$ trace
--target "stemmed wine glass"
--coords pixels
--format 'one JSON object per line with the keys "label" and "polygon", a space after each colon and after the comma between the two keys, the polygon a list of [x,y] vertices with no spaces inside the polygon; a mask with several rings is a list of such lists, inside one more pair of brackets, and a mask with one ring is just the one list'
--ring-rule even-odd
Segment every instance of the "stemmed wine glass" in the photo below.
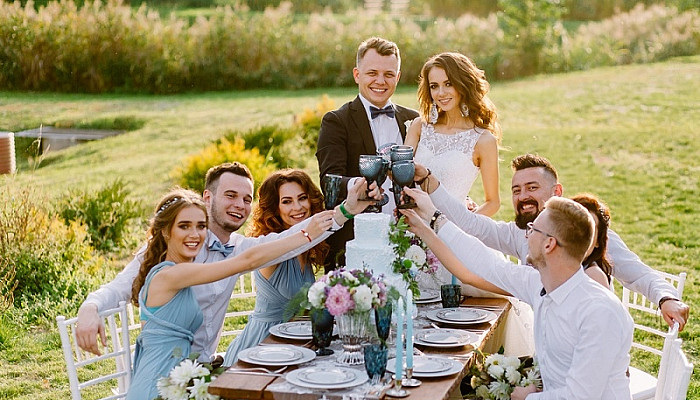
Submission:
{"label": "stemmed wine glass", "polygon": [[327,309],[312,309],[310,313],[312,332],[312,338],[313,344],[317,347],[316,354],[318,356],[325,356],[333,354],[333,350],[327,348],[331,342],[334,323],[334,316],[329,313]]}
{"label": "stemmed wine glass", "polygon": [[330,174],[326,174],[322,180],[322,188],[324,195],[324,205],[326,210],[331,210],[335,208],[339,203],[340,192],[342,176],[338,175]]}
{"label": "stemmed wine glass", "polygon": [[392,163],[392,178],[394,182],[394,194],[397,206],[398,209],[412,208],[416,208],[416,203],[408,196],[403,196],[404,204],[401,203],[401,189],[405,186],[412,186],[415,173],[415,163],[411,160],[400,160]]}
{"label": "stemmed wine glass", "polygon": [[[361,175],[366,178],[368,187],[379,178],[383,168],[383,159],[381,156],[373,155],[360,155],[359,160],[359,170]],[[366,212],[379,212],[382,210],[374,204],[366,208]]]}
{"label": "stemmed wine glass", "polygon": [[[379,175],[377,179],[377,183],[378,187],[381,187],[387,178],[388,173],[390,170],[391,161],[382,157],[382,167]],[[382,199],[375,205],[380,208],[380,209],[389,202],[389,198],[387,194],[383,192]]]}

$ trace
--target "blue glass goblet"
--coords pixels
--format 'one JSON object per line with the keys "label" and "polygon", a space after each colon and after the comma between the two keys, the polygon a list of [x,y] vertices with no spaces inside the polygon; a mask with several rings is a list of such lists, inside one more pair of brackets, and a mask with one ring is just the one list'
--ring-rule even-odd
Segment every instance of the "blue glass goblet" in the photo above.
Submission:
{"label": "blue glass goblet", "polygon": [[329,313],[327,309],[312,309],[310,312],[311,325],[312,329],[312,336],[313,344],[317,347],[316,354],[318,356],[325,356],[333,354],[333,350],[327,348],[331,343],[334,321],[334,316]]}
{"label": "blue glass goblet", "polygon": [[388,348],[382,344],[369,344],[364,347],[364,357],[365,369],[371,381],[377,383],[381,381],[386,371],[388,356]]}
{"label": "blue glass goblet", "polygon": [[382,343],[386,343],[389,336],[391,324],[392,312],[392,302],[387,302],[386,306],[375,308],[375,316],[376,328],[378,336]]}
{"label": "blue glass goblet", "polygon": [[411,160],[404,160],[391,163],[392,177],[394,184],[394,194],[397,206],[398,209],[409,208],[414,208],[416,205],[410,197],[406,196],[403,198],[403,202],[401,202],[401,191],[404,186],[412,187],[415,173],[415,163]]}

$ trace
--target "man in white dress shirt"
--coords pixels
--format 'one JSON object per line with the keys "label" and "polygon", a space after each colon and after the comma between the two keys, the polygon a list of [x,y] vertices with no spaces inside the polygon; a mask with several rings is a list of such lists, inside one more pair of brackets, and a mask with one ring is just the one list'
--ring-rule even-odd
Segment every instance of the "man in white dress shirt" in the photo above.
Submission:
{"label": "man in white dress shirt", "polygon": [[580,265],[593,238],[594,222],[587,209],[570,199],[554,197],[547,201],[544,209],[526,228],[526,235],[529,246],[528,262],[531,266],[513,264],[496,255],[477,239],[468,235],[443,215],[439,215],[431,220],[432,230],[423,221],[435,215],[436,209],[426,194],[418,190],[406,189],[419,205],[416,210],[401,211],[407,216],[412,231],[420,236],[451,271],[459,276],[460,263],[478,275],[532,306],[535,316],[534,326],[536,355],[543,382],[543,390],[539,393],[534,385],[524,388],[515,388],[511,399],[559,399],[564,400],[587,399],[630,399],[629,382],[627,372],[634,322],[614,294],[587,276]]}
{"label": "man in white dress shirt", "polygon": [[[546,158],[531,154],[524,154],[513,159],[512,166],[514,173],[512,180],[512,201],[516,215],[515,222],[494,221],[490,218],[470,212],[465,207],[462,202],[452,198],[433,175],[427,175],[427,170],[421,166],[416,167],[416,181],[428,176],[421,186],[429,194],[432,201],[448,218],[467,233],[474,236],[490,247],[517,258],[525,262],[529,247],[524,232],[527,223],[534,221],[542,210],[546,201],[552,197],[563,195],[563,186],[559,183],[556,169]],[[671,326],[675,320],[682,330],[689,316],[689,307],[679,300],[677,292],[674,287],[643,262],[636,254],[629,250],[618,234],[609,228],[608,235],[607,254],[613,265],[613,276],[626,287],[645,296],[658,305],[664,319]]]}
{"label": "man in white dress shirt", "polygon": [[[248,168],[242,164],[235,162],[212,167],[207,173],[203,196],[208,212],[208,230],[206,242],[193,262],[200,263],[213,263],[234,256],[255,245],[267,242],[298,232],[307,226],[310,218],[281,233],[273,233],[258,237],[246,237],[235,232],[244,224],[250,214],[253,197],[253,178]],[[100,351],[97,341],[98,334],[104,345],[105,333],[102,321],[98,316],[98,311],[116,307],[120,301],[130,301],[133,281],[139,270],[145,249],[145,245],[137,253],[134,259],[110,282],[90,294],[81,306],[78,313],[77,336],[79,347],[99,355]],[[203,312],[203,323],[195,333],[192,352],[200,353],[200,359],[208,360],[215,351],[219,341],[221,329],[230,297],[239,275],[235,275],[209,284],[193,286],[193,290]],[[262,266],[273,265],[303,253],[331,235],[331,231],[319,237],[312,239],[308,244]],[[359,212],[364,208],[353,208],[349,201],[346,208],[351,212]],[[334,222],[333,232],[341,227]]]}

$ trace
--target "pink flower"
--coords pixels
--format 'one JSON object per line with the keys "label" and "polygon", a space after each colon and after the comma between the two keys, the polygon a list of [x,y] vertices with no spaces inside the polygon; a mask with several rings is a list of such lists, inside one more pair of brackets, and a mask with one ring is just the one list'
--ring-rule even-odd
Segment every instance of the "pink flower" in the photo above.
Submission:
{"label": "pink flower", "polygon": [[435,254],[429,249],[426,250],[426,255],[428,268],[427,272],[432,274],[436,272],[441,264],[439,260]]}
{"label": "pink flower", "polygon": [[347,288],[341,285],[335,285],[329,291],[326,302],[326,307],[331,315],[336,316],[342,315],[354,307],[354,304],[351,296]]}

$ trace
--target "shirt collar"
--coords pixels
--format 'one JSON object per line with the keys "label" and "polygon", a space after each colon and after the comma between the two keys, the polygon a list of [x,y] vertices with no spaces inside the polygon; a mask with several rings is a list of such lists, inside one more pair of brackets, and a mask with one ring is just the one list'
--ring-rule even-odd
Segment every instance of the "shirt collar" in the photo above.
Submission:
{"label": "shirt collar", "polygon": [[548,293],[543,289],[541,294],[545,293],[544,295],[548,296],[552,301],[558,304],[562,304],[571,293],[580,285],[586,280],[586,276],[582,268],[579,268],[576,273],[572,275],[569,279],[550,293]]}
{"label": "shirt collar", "polygon": [[[366,114],[370,122],[372,121],[370,109],[370,106],[376,107],[360,94],[358,95],[365,109]],[[388,106],[393,106],[393,104],[390,98],[385,105],[379,108],[383,109],[387,107]]]}

